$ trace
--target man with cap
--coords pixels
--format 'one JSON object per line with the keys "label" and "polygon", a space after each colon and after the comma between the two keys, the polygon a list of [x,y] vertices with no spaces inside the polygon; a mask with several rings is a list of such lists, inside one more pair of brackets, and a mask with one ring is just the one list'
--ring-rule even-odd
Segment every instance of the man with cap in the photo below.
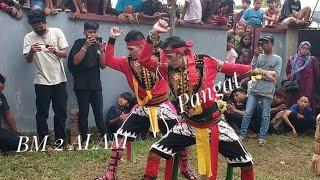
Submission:
{"label": "man with cap", "polygon": [[54,129],[56,142],[59,139],[66,140],[65,125],[67,114],[67,98],[66,85],[67,79],[66,77],[62,59],[67,57],[67,50],[68,44],[64,34],[60,29],[47,27],[46,18],[45,14],[42,10],[36,9],[28,12],[28,22],[32,27],[33,31],[25,35],[24,39],[23,52],[28,63],[34,62],[35,66],[35,75],[34,82],[35,86],[36,102],[37,113],[36,116],[37,131],[40,142],[49,134],[49,130],[47,122],[49,111],[49,107],[51,100],[54,113]]}
{"label": "man with cap", "polygon": [[[119,144],[118,148],[114,142],[112,146],[111,156],[108,167],[107,172],[98,177],[98,179],[105,180],[111,180],[116,178],[116,169],[121,158],[123,151],[122,145],[123,139],[127,138],[127,141],[132,142],[136,137],[147,129],[148,129],[153,133],[154,137],[161,131],[165,136],[173,126],[178,123],[176,113],[168,98],[168,87],[166,81],[159,71],[153,72],[138,63],[138,58],[145,43],[145,37],[140,31],[132,30],[127,33],[124,40],[126,41],[127,47],[129,53],[128,57],[123,57],[119,58],[114,56],[115,47],[114,46],[116,39],[123,33],[119,28],[114,27],[110,29],[110,37],[106,47],[105,60],[105,65],[124,74],[127,80],[129,86],[135,94],[138,103],[129,114],[123,124],[118,130],[116,134],[119,139]],[[180,168],[182,173],[189,179],[197,179],[188,168],[188,163],[187,150],[183,149],[181,153],[181,162]],[[157,49],[153,49],[154,58],[160,59],[161,54]],[[158,38],[154,43],[157,44],[160,42]],[[171,160],[166,163],[170,164]]]}
{"label": "man with cap", "polygon": [[106,125],[103,120],[103,102],[102,87],[100,77],[100,69],[105,69],[104,58],[104,45],[101,38],[98,38],[98,34],[99,24],[95,22],[88,22],[90,21],[84,23],[84,32],[85,38],[80,39],[76,40],[70,52],[68,59],[68,67],[74,78],[74,90],[77,98],[79,110],[79,128],[82,139],[82,142],[85,142],[87,138],[88,128],[88,123],[89,103],[91,105],[95,119],[96,125],[102,137],[105,135],[107,130]]}
{"label": "man with cap", "polygon": [[[275,91],[276,82],[263,78],[259,79],[253,80],[251,85],[250,92],[248,96],[247,104],[245,112],[243,116],[240,132],[240,138],[246,138],[247,132],[251,117],[257,104],[261,99],[262,105],[262,120],[259,134],[259,138],[258,143],[262,146],[266,144],[266,140],[265,140],[267,132],[269,127],[270,117],[270,111],[273,95]],[[253,68],[260,68],[265,70],[274,71],[277,73],[278,78],[281,72],[282,62],[282,58],[274,53],[273,52],[274,39],[272,35],[265,35],[263,38],[259,39],[258,43],[260,47],[256,48],[255,51],[254,56],[251,63]]]}

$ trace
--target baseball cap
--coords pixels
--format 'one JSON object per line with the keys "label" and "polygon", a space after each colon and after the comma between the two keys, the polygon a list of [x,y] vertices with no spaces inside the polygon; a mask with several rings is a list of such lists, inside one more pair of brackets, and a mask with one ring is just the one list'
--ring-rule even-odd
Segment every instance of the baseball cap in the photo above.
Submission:
{"label": "baseball cap", "polygon": [[259,39],[260,42],[264,42],[268,41],[272,43],[274,43],[274,37],[272,35],[268,34],[267,35],[263,35],[265,36]]}
{"label": "baseball cap", "polygon": [[40,21],[45,23],[46,21],[46,16],[44,12],[42,10],[38,9],[33,9],[35,10],[31,10],[28,14],[28,16],[27,14],[29,24],[31,24],[31,25],[35,23]]}

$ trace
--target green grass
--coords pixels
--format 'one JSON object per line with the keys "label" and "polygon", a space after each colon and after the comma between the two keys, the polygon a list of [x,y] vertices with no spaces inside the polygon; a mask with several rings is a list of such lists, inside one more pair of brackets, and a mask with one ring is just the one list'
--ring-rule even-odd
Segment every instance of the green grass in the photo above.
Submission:
{"label": "green grass", "polygon": [[[101,149],[99,150],[65,151],[49,153],[37,152],[30,152],[6,156],[0,156],[0,179],[78,179],[92,179],[97,175],[104,171],[107,165],[110,150],[105,150]],[[259,180],[280,179],[278,180],[320,179],[320,178],[313,175],[310,171],[310,161],[313,151],[313,137],[303,137],[295,138],[288,136],[269,136],[267,139],[267,145],[263,147],[258,146],[257,140],[249,139],[245,141],[246,147],[253,156],[255,164],[256,178]],[[137,160],[134,164],[123,159],[118,169],[118,176],[120,180],[133,180],[140,179],[143,174],[147,152],[150,146],[155,140],[149,140],[145,141],[136,141],[134,145],[137,155]],[[219,157],[219,179],[224,179],[226,172],[226,161],[223,157]],[[190,167],[196,172],[197,163],[196,158],[195,149],[193,146],[190,150]],[[235,168],[234,173],[234,179],[240,179],[240,173],[239,168]],[[159,179],[163,179],[164,165],[164,161],[162,161],[161,168],[159,174]],[[179,179],[183,179],[181,176]]]}

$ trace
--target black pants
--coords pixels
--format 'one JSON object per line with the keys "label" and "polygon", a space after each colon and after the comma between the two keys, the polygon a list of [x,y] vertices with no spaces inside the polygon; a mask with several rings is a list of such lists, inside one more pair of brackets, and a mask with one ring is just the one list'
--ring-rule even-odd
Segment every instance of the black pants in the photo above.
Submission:
{"label": "black pants", "polygon": [[76,90],[75,93],[78,101],[79,113],[79,129],[83,140],[85,140],[88,132],[88,119],[89,107],[89,103],[91,104],[95,120],[96,125],[102,137],[106,134],[107,130],[106,125],[103,120],[103,100],[102,91],[100,90]]}
{"label": "black pants", "polygon": [[0,127],[0,151],[3,152],[12,151],[16,151],[18,147],[19,141],[20,139],[18,133],[15,132],[8,129],[5,129]]}
{"label": "black pants", "polygon": [[43,85],[35,84],[36,102],[37,113],[36,115],[37,131],[39,138],[40,143],[44,139],[45,135],[49,135],[49,131],[47,121],[49,114],[49,105],[52,100],[52,106],[54,113],[54,126],[55,138],[56,140],[60,139],[66,140],[65,126],[67,115],[67,100],[68,96],[66,90],[66,83],[65,82],[55,85]]}
{"label": "black pants", "polygon": [[[291,123],[295,128],[298,134],[301,134],[307,132],[308,130],[315,129],[315,119],[311,117],[309,119],[305,118],[301,120],[302,119],[298,119],[297,114],[297,112],[293,112],[289,114],[289,119]],[[291,130],[292,129],[287,126],[286,125],[287,130]]]}

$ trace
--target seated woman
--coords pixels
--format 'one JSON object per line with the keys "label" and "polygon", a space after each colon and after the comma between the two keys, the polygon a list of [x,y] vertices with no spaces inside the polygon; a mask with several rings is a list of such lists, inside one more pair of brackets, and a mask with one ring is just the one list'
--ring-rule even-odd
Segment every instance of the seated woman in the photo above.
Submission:
{"label": "seated woman", "polygon": [[287,65],[286,72],[288,79],[292,81],[295,80],[297,81],[299,87],[294,89],[289,89],[284,86],[284,90],[286,91],[286,103],[287,107],[290,107],[297,102],[298,98],[299,98],[303,95],[309,97],[310,105],[314,113],[316,109],[316,91],[319,91],[319,88],[316,88],[316,85],[320,83],[319,72],[319,66],[316,57],[312,56],[310,52],[311,48],[311,44],[306,41],[300,43],[298,50],[298,53],[290,57]]}
{"label": "seated woman", "polygon": [[301,5],[300,0],[285,0],[285,1],[282,8],[281,13],[279,20],[282,24],[289,25],[308,25],[310,22],[311,9],[310,7],[306,7],[302,9],[301,10]]}

